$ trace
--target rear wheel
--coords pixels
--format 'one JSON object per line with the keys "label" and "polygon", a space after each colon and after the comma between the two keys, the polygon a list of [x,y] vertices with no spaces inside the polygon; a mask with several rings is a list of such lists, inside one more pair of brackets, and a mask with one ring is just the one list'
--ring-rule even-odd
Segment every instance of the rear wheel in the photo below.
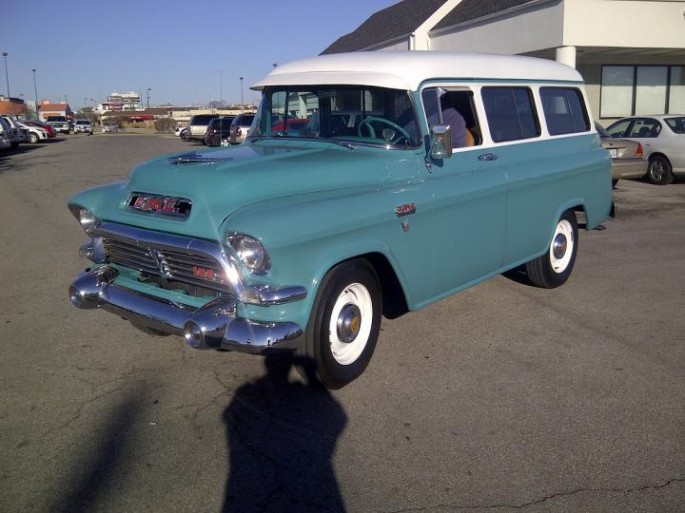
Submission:
{"label": "rear wheel", "polygon": [[578,247],[578,234],[577,221],[575,215],[572,211],[566,211],[558,221],[548,251],[544,254],[526,264],[526,270],[531,283],[536,286],[544,288],[555,288],[564,284],[569,278],[574,266]]}
{"label": "rear wheel", "polygon": [[39,136],[36,134],[32,132],[29,135],[29,139],[30,143],[34,144],[38,142],[39,140]]}
{"label": "rear wheel", "polygon": [[650,158],[647,175],[649,182],[656,185],[665,185],[669,184],[673,181],[673,177],[671,165],[667,158],[662,155],[655,155]]}
{"label": "rear wheel", "polygon": [[360,376],[367,366],[375,349],[380,329],[381,317],[381,291],[378,278],[372,267],[364,261],[358,260],[343,263],[332,269],[323,280],[315,301],[307,330],[306,341],[307,355],[315,366],[318,380],[328,388],[336,389],[342,387]]}

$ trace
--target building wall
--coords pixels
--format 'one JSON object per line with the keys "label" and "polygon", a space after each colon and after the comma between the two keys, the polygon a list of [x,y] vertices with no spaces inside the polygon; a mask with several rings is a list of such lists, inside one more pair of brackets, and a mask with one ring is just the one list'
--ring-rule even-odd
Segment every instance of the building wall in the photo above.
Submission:
{"label": "building wall", "polygon": [[679,48],[685,50],[685,2],[680,1],[624,0],[565,0],[563,45],[594,47],[635,48]]}
{"label": "building wall", "polygon": [[[554,60],[558,48],[571,47],[571,56],[575,50],[575,65],[584,77],[593,114],[598,119],[602,118],[603,69],[608,66],[628,65],[643,73],[647,66],[668,66],[671,71],[685,72],[673,66],[685,66],[685,1],[633,0],[552,0],[537,2],[527,8],[495,14],[489,17],[432,33],[431,50],[458,50],[505,54],[522,54]],[[677,105],[677,110],[670,109],[671,113],[678,112],[685,103],[685,86],[675,78],[672,82],[655,84],[643,83],[637,84],[632,96],[656,94],[665,89],[671,105]],[[605,124],[616,118],[603,116]],[[606,88],[607,103],[612,100]],[[634,106],[634,113],[639,114],[638,109]]]}
{"label": "building wall", "polygon": [[490,17],[483,20],[465,24],[459,27],[458,31],[448,29],[432,34],[431,50],[461,50],[503,54],[523,54],[543,48],[555,48],[563,45],[563,27],[564,15],[563,2],[552,2],[542,4],[526,10]]}

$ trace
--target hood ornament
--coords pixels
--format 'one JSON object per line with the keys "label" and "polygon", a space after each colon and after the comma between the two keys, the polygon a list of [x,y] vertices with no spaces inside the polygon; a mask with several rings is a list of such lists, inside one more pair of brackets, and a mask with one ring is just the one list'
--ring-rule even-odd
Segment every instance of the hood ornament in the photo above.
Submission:
{"label": "hood ornament", "polygon": [[220,161],[230,161],[234,159],[231,157],[216,158],[216,157],[207,156],[197,152],[191,152],[180,155],[173,156],[169,158],[169,162],[176,165],[180,164],[195,163],[200,163],[205,164],[216,163]]}

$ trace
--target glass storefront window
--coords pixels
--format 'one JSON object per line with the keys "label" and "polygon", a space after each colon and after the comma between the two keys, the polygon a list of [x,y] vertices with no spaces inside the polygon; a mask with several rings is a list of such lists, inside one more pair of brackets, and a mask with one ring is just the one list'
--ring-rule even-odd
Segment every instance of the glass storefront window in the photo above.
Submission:
{"label": "glass storefront window", "polygon": [[601,100],[600,114],[601,118],[623,117],[633,115],[648,115],[685,112],[685,66],[669,66],[649,65],[641,66],[619,65],[607,65],[602,67]]}
{"label": "glass storefront window", "polygon": [[669,103],[668,114],[680,114],[685,113],[685,66],[672,66],[671,69]]}
{"label": "glass storefront window", "polygon": [[635,91],[635,115],[641,115],[660,114],[665,113],[668,78],[668,67],[664,66],[637,66],[637,81]]}

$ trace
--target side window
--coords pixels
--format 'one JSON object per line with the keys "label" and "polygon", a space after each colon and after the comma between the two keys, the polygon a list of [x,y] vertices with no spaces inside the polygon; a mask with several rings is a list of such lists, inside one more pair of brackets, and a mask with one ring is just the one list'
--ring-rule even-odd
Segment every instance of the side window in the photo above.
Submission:
{"label": "side window", "polygon": [[530,89],[522,87],[484,87],[482,91],[483,101],[492,139],[496,142],[500,142],[532,138],[540,135],[540,129]]}
{"label": "side window", "polygon": [[589,117],[587,113],[581,93],[578,89],[572,88],[543,87],[539,90],[546,122],[550,135],[556,135],[585,132],[590,129]]}
{"label": "side window", "polygon": [[650,118],[636,118],[631,128],[630,134],[626,135],[626,137],[643,138],[650,138],[657,137],[661,129],[661,126],[658,121]]}
{"label": "side window", "polygon": [[457,89],[451,90],[433,87],[424,89],[422,93],[422,100],[429,128],[438,125],[449,125],[452,130],[452,148],[480,145],[482,141],[480,127],[473,101],[473,91],[466,89]]}

